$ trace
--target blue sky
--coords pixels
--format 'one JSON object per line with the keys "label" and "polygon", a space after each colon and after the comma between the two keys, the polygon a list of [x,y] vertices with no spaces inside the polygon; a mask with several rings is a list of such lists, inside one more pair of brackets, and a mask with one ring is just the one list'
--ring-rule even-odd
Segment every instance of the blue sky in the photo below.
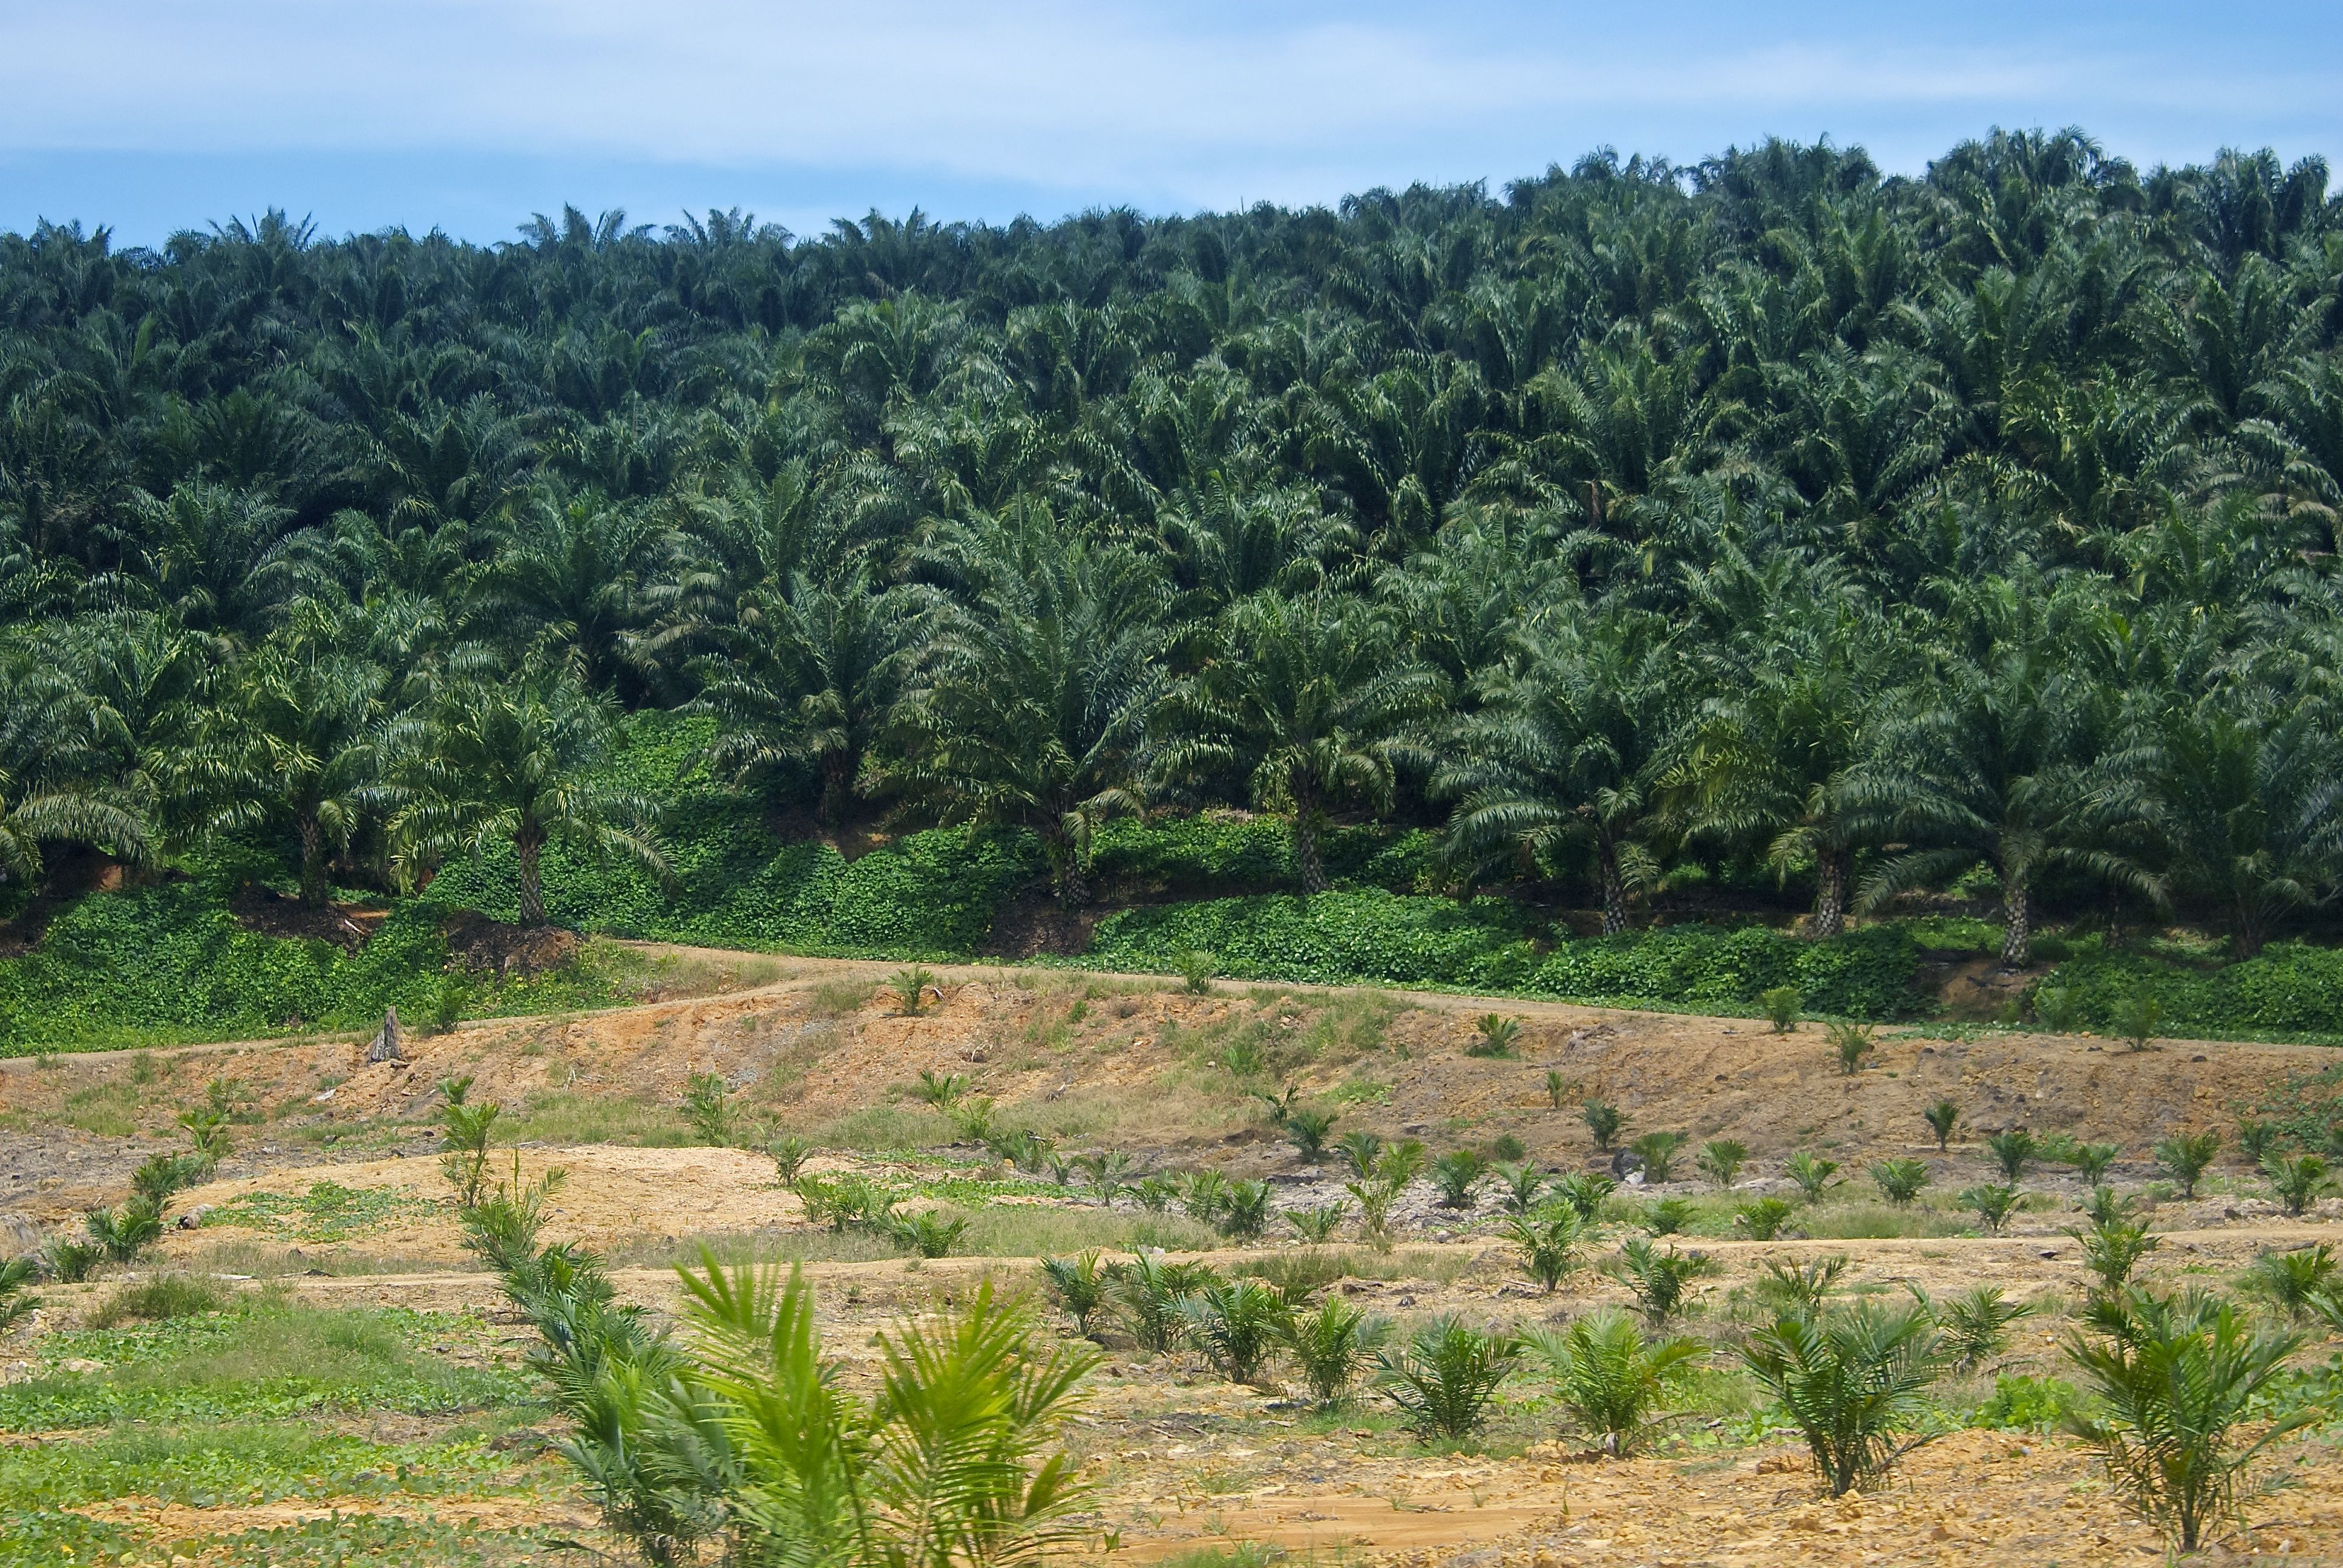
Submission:
{"label": "blue sky", "polygon": [[334,233],[393,226],[500,240],[532,211],[626,209],[635,222],[672,223],[683,211],[739,206],[804,234],[869,209],[997,221],[1122,204],[1154,212],[1330,200],[1373,186],[1516,177],[1604,145],[1687,161],[1771,134],[1864,145],[1887,168],[1906,171],[1988,126],[2081,125],[2137,163],[2198,161],[2224,146],[2274,146],[2288,158],[2343,148],[2343,5],[2326,4],[792,4],[700,0],[0,0],[0,227],[25,229],[39,217],[110,224],[127,244],[279,205]]}

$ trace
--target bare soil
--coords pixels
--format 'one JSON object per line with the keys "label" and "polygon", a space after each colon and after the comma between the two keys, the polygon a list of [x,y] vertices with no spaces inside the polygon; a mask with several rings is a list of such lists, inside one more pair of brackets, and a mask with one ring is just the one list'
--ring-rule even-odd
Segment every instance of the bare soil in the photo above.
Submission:
{"label": "bare soil", "polygon": [[[2337,1059],[2315,1048],[2167,1041],[2144,1053],[2084,1036],[1886,1030],[1866,1070],[1842,1076],[1819,1029],[1448,996],[1262,986],[1192,997],[1159,980],[974,967],[939,970],[942,1003],[900,1017],[882,964],[790,960],[770,983],[608,1011],[477,1024],[407,1042],[408,1062],[366,1065],[363,1040],[333,1039],[0,1064],[0,1202],[29,1228],[75,1223],[80,1209],[118,1200],[135,1161],[170,1143],[171,1116],[215,1078],[235,1079],[246,1106],[236,1156],[173,1213],[336,1186],[405,1197],[378,1222],[337,1241],[291,1244],[216,1224],[167,1234],[161,1266],[206,1268],[239,1238],[334,1268],[285,1282],[304,1300],[508,1313],[460,1247],[428,1123],[440,1078],[459,1074],[535,1125],[601,1115],[610,1140],[536,1139],[518,1155],[523,1180],[564,1168],[548,1234],[637,1258],[697,1237],[786,1239],[806,1233],[804,1211],[760,1153],[665,1145],[690,1074],[718,1072],[735,1089],[749,1123],[804,1131],[832,1146],[816,1167],[888,1169],[890,1139],[947,1145],[949,1125],[904,1092],[922,1071],[960,1074],[1071,1148],[1114,1147],[1159,1171],[1208,1167],[1272,1179],[1282,1209],[1332,1196],[1332,1169],[1306,1166],[1265,1124],[1252,1090],[1289,1083],[1342,1113],[1338,1129],[1423,1137],[1435,1150],[1514,1137],[1550,1168],[1601,1163],[1578,1110],[1588,1097],[1620,1104],[1631,1129],[1736,1138],[1752,1151],[1735,1198],[1780,1189],[1780,1161],[1797,1148],[1825,1151],[1852,1172],[1889,1153],[1927,1160],[1940,1193],[1987,1176],[1977,1136],[2010,1125],[2118,1144],[2117,1185],[2142,1191],[2153,1142],[2178,1130],[2232,1125],[2240,1110]],[[1427,1451],[1387,1429],[1312,1418],[1282,1391],[1232,1388],[1186,1355],[1144,1362],[1111,1352],[1072,1439],[1122,1559],[1145,1563],[1247,1541],[1359,1561],[1503,1568],[1587,1564],[2148,1563],[2164,1546],[2066,1438],[1962,1431],[1908,1455],[1880,1496],[1823,1503],[1793,1446],[1694,1441],[1658,1458],[1590,1462],[1548,1414],[1544,1436],[1477,1453]],[[2058,1318],[2084,1280],[2063,1201],[2018,1217],[2009,1236],[1690,1241],[1718,1260],[1694,1321],[1721,1327],[1765,1260],[1845,1253],[1852,1289],[1896,1294],[1991,1283],[2049,1307],[2013,1347],[2010,1370],[2057,1371]],[[1422,1199],[1402,1217],[1417,1230],[1397,1254],[1336,1288],[1403,1320],[1450,1310],[1477,1321],[1556,1322],[1624,1293],[1591,1270],[1541,1297],[1496,1239]],[[2200,1202],[2153,1202],[2152,1282],[2224,1283],[2262,1251],[2334,1240],[2343,1201],[2285,1221],[2231,1161]],[[991,1276],[1023,1284],[1023,1259],[809,1262],[829,1343],[854,1381],[870,1375],[873,1332]],[[2329,1438],[2313,1436],[2274,1455],[2290,1487],[2253,1503],[2257,1529],[2214,1550],[2343,1562],[2343,1471]],[[171,1539],[245,1527],[270,1510],[193,1510],[130,1499],[109,1505]],[[590,1531],[585,1503],[436,1503],[441,1514]],[[1474,1016],[1493,1010],[1523,1020],[1513,1058],[1470,1056]],[[620,1292],[664,1313],[679,1300],[671,1270],[619,1268]],[[1918,1111],[1941,1096],[1964,1106],[1964,1128],[1940,1154]],[[74,1322],[108,1287],[52,1288],[44,1325]],[[2028,1189],[2063,1201],[2077,1183],[2054,1169],[2028,1174]],[[1299,1251],[1288,1241],[1216,1256],[1227,1265]],[[128,1136],[75,1126],[113,1116]]]}

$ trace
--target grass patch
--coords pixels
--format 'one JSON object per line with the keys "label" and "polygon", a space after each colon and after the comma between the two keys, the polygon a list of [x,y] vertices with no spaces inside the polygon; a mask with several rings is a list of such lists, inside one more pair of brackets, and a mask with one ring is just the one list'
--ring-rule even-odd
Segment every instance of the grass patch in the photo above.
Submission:
{"label": "grass patch", "polygon": [[96,1361],[107,1370],[92,1375],[55,1372],[0,1387],[0,1431],[51,1431],[135,1421],[192,1423],[285,1419],[320,1410],[438,1412],[482,1410],[534,1402],[538,1390],[516,1366],[449,1364],[428,1347],[480,1342],[486,1328],[478,1321],[393,1309],[324,1311],[290,1305],[263,1294],[245,1297],[219,1315],[178,1316],[132,1326],[60,1332],[41,1342],[42,1358],[49,1368],[72,1358]]}
{"label": "grass patch", "polygon": [[439,1211],[444,1206],[436,1199],[423,1197],[408,1188],[349,1189],[328,1181],[314,1183],[305,1193],[295,1195],[262,1191],[240,1195],[213,1207],[201,1220],[201,1227],[236,1227],[256,1229],[280,1239],[321,1243],[345,1241],[407,1219]]}
{"label": "grass patch", "polygon": [[617,1144],[642,1147],[677,1147],[699,1141],[678,1107],[638,1095],[597,1095],[563,1089],[531,1096],[517,1115],[498,1123],[499,1141],[558,1145]]}
{"label": "grass patch", "polygon": [[231,1300],[229,1292],[217,1283],[188,1274],[172,1272],[138,1283],[119,1287],[108,1296],[90,1316],[89,1327],[107,1331],[133,1322],[163,1322],[223,1311]]}
{"label": "grass patch", "polygon": [[0,1450],[0,1510],[71,1506],[132,1495],[207,1508],[261,1503],[293,1499],[470,1494],[513,1490],[512,1465],[477,1440],[423,1444],[386,1444],[294,1422],[230,1422],[183,1432],[134,1428],[110,1432],[89,1442],[14,1445]]}

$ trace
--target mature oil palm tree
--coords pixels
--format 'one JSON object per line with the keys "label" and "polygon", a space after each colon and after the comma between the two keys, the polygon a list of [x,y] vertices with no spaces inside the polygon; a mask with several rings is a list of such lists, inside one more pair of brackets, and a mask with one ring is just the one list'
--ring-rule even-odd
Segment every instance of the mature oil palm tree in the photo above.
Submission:
{"label": "mature oil palm tree", "polygon": [[1146,721],[1163,687],[1170,587],[1156,564],[1127,546],[1094,544],[1062,533],[1043,507],[1020,502],[1001,518],[944,529],[930,551],[930,565],[960,584],[964,598],[934,610],[890,721],[897,759],[885,769],[884,785],[934,819],[981,828],[1027,827],[1041,839],[1057,894],[1069,908],[1087,902],[1091,837],[1099,821],[1139,809],[1141,754]]}
{"label": "mature oil palm tree", "polygon": [[1505,658],[1476,679],[1479,709],[1445,739],[1432,791],[1456,803],[1449,829],[1450,853],[1476,879],[1523,873],[1554,875],[1579,851],[1592,854],[1605,935],[1627,929],[1630,893],[1647,870],[1648,856],[1636,838],[1655,806],[1655,790],[1672,724],[1666,638],[1656,617],[1613,605],[1584,612],[1565,611],[1535,617],[1522,628]]}
{"label": "mature oil palm tree", "polygon": [[148,836],[140,817],[108,786],[106,754],[91,743],[86,699],[54,670],[19,648],[0,656],[0,884],[36,882],[43,869],[43,841],[74,841],[93,845],[130,861],[144,862],[150,854]]}
{"label": "mature oil palm tree", "polygon": [[624,859],[666,876],[649,801],[610,788],[595,775],[609,749],[613,723],[603,702],[563,678],[541,676],[503,683],[465,682],[451,685],[427,709],[392,724],[383,742],[392,756],[390,838],[407,868],[507,841],[516,853],[518,920],[526,927],[547,921],[540,857],[553,842],[582,855]]}
{"label": "mature oil palm tree", "polygon": [[1381,809],[1392,800],[1400,760],[1423,755],[1417,737],[1443,703],[1445,684],[1436,670],[1409,655],[1388,616],[1352,597],[1322,589],[1288,598],[1270,592],[1238,602],[1223,617],[1202,669],[1170,694],[1160,723],[1155,764],[1162,777],[1193,782],[1231,772],[1242,777],[1255,807],[1288,814],[1295,870],[1305,894],[1329,889],[1320,843],[1331,811],[1352,801]]}

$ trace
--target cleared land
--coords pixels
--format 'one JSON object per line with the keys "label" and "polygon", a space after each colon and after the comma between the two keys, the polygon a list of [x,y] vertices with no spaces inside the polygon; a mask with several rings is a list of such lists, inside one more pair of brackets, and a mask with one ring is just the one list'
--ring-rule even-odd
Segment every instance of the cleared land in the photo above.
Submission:
{"label": "cleared land", "polygon": [[[0,1504],[48,1521],[11,1562],[80,1561],[453,1563],[531,1560],[567,1539],[609,1550],[589,1501],[544,1441],[520,1356],[529,1337],[462,1249],[430,1122],[441,1078],[469,1074],[472,1098],[504,1103],[495,1172],[567,1171],[547,1235],[583,1241],[612,1259],[621,1292],[664,1312],[677,1299],[671,1263],[698,1254],[804,1261],[850,1382],[870,1375],[871,1332],[993,1277],[1029,1284],[1036,1254],[1150,1245],[1338,1292],[1404,1322],[1451,1311],[1477,1322],[1554,1322],[1628,1294],[1591,1267],[1544,1297],[1498,1236],[1494,1182],[1468,1208],[1440,1207],[1422,1182],[1402,1202],[1394,1249],[1269,1238],[1235,1249],[1188,1217],[1002,1167],[909,1092],[921,1071],[960,1074],[1063,1151],[1119,1150],[1141,1171],[1267,1178],[1282,1211],[1338,1198],[1336,1165],[1302,1162],[1257,1095],[1291,1085],[1351,1131],[1423,1138],[1434,1152],[1512,1141],[1550,1170],[1604,1167],[1579,1111],[1588,1098],[1616,1102],[1635,1134],[1684,1131],[1680,1178],[1704,1139],[1729,1136],[1750,1151],[1735,1189],[1684,1179],[1643,1193],[1688,1201],[1684,1244],[1716,1259],[1686,1323],[1720,1343],[1748,1321],[1763,1261],[1845,1254],[1842,1294],[1948,1293],[1982,1282],[2043,1303],[1995,1366],[1939,1386],[1948,1432],[1907,1458],[1878,1497],[1820,1502],[1804,1460],[1721,1357],[1663,1453],[1626,1462],[1587,1459],[1538,1372],[1524,1373],[1482,1438],[1452,1449],[1416,1443],[1378,1397],[1322,1413],[1278,1385],[1232,1386],[1190,1353],[1144,1358],[1114,1333],[1071,1444],[1100,1488],[1094,1526],[1127,1561],[1251,1562],[1279,1549],[1339,1560],[1510,1563],[2150,1561],[2163,1546],[2064,1437],[1976,1425],[2000,1376],[2052,1376],[2085,1276],[2071,1236],[2079,1177],[2037,1164],[2006,1236],[1976,1236],[1953,1195],[1993,1173],[1979,1137],[2009,1126],[2120,1146],[2110,1179],[2147,1208],[2161,1242],[2142,1271],[2152,1282],[2225,1286],[2261,1252],[2330,1240],[2342,1201],[2287,1220],[2230,1149],[2192,1203],[2160,1186],[2148,1151],[2173,1132],[2235,1122],[2335,1060],[2316,1048],[2160,1041],[2147,1052],[2082,1036],[1885,1029],[1863,1071],[1843,1076],[1820,1029],[1437,996],[1222,985],[1200,997],[1157,980],[982,967],[934,970],[941,1004],[897,1017],[886,965],[689,955],[690,996],[606,1012],[484,1023],[408,1041],[407,1063],[366,1065],[360,1041],[317,1039],[0,1064],[0,1201],[31,1234],[119,1199],[139,1158],[178,1144],[172,1117],[218,1081],[236,1109],[236,1153],[169,1209],[178,1224],[135,1271],[44,1292],[39,1319],[5,1345]],[[744,1142],[779,1128],[818,1145],[810,1171],[857,1171],[970,1219],[964,1256],[910,1262],[876,1237],[813,1227],[761,1152],[702,1146],[679,1109],[693,1073],[721,1075]],[[2343,1555],[2343,1468],[2325,1428],[2289,1441],[2263,1470],[2290,1485],[2254,1503],[2252,1550]],[[1735,1231],[1739,1205],[1794,1191],[1781,1164],[1796,1149],[1837,1160],[1847,1180],[1769,1243]],[[141,1281],[186,1277],[224,1298],[158,1323],[124,1315]],[[1926,1160],[1932,1182],[1910,1209],[1882,1203],[1864,1168],[1888,1157]],[[1474,1018],[1493,1007],[1523,1021],[1510,1058],[1473,1056]],[[1939,1097],[1959,1102],[1965,1121],[1942,1154],[1918,1112]],[[1615,1199],[1592,1261],[1634,1231],[1640,1203]]]}

